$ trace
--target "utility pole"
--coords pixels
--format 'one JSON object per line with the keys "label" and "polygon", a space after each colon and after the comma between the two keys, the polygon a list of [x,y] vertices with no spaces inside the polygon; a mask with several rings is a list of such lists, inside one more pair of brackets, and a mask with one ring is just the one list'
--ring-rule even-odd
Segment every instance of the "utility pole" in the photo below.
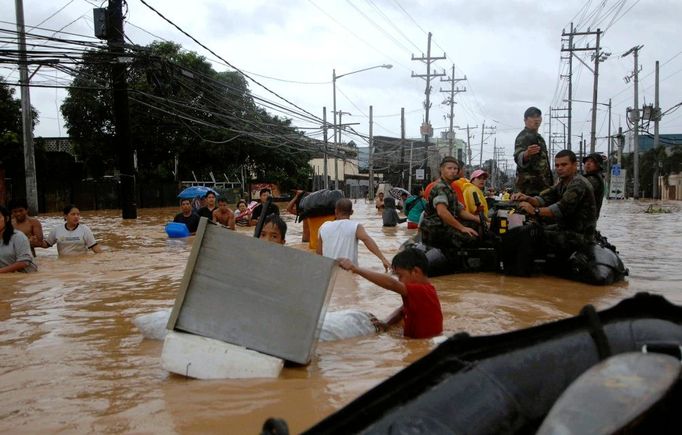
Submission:
{"label": "utility pole", "polygon": [[[450,82],[451,84],[450,90],[439,89],[441,93],[448,93],[449,95],[443,103],[444,104],[449,104],[450,108],[449,119],[449,130],[448,134],[449,150],[449,155],[452,156],[453,152],[454,132],[453,128],[454,114],[454,107],[455,103],[454,98],[457,93],[466,92],[466,88],[459,88],[455,86],[457,82],[467,80],[466,75],[462,78],[455,78],[455,66],[453,63],[452,68],[452,73],[450,77],[445,79],[441,78],[441,82]],[[462,156],[458,154],[458,159],[462,159]]]}
{"label": "utility pole", "polygon": [[26,198],[30,214],[37,215],[38,211],[37,181],[33,137],[33,122],[31,106],[27,57],[26,52],[25,29],[24,25],[23,0],[15,0],[18,39],[20,83],[22,122],[24,159]]}
{"label": "utility pole", "polygon": [[624,57],[632,53],[634,58],[634,68],[633,73],[625,78],[626,83],[629,81],[630,77],[634,77],[634,105],[630,113],[632,122],[634,123],[633,132],[633,154],[634,178],[634,193],[633,195],[634,199],[639,199],[640,195],[639,176],[639,122],[638,93],[638,74],[639,70],[638,59],[638,54],[643,45],[639,45],[632,48],[620,57]]}
{"label": "utility pole", "polygon": [[612,106],[611,99],[609,99],[608,108],[608,131],[607,136],[608,134],[607,147],[607,177],[608,185],[610,185],[611,169],[611,158],[612,148],[611,125],[611,112]]}
{"label": "utility pole", "polygon": [[[493,149],[493,155],[491,168],[490,175],[491,185],[493,185],[494,187],[495,181],[495,168],[497,153],[497,149],[496,145],[495,145]],[[496,143],[496,139],[495,142]]]}
{"label": "utility pole", "polygon": [[[337,122],[336,97],[336,76],[335,69],[333,69],[333,124],[334,122],[333,129],[334,153],[334,160],[335,182],[335,189],[339,190],[338,189],[338,143],[340,140],[338,136],[340,136],[340,132],[337,133],[338,129]],[[341,122],[339,118],[339,124]],[[326,165],[326,159],[325,162]]]}
{"label": "utility pole", "polygon": [[122,7],[122,0],[109,0],[108,17],[109,22],[108,41],[109,50],[113,54],[112,75],[113,101],[113,109],[115,128],[115,140],[117,144],[119,161],[121,195],[120,199],[123,219],[137,219],[137,208],[135,200],[135,176],[134,159],[131,144],[126,65],[124,55],[124,37]]}
{"label": "utility pole", "polygon": [[482,125],[481,140],[480,154],[479,161],[479,168],[482,168],[483,158],[483,148],[484,142],[485,124],[485,120]]}
{"label": "utility pole", "polygon": [[570,31],[568,34],[564,31],[562,31],[562,36],[568,36],[568,50],[564,50],[563,43],[562,39],[562,47],[561,51],[569,51],[568,59],[569,63],[569,72],[567,76],[559,76],[568,79],[568,111],[567,120],[568,138],[568,142],[564,144],[569,151],[572,147],[571,144],[572,130],[571,132],[572,118],[572,62],[573,56],[570,51],[573,47],[573,37],[574,29],[572,21],[570,24]]}
{"label": "utility pole", "polygon": [[659,61],[656,61],[655,66],[655,94],[654,133],[654,149],[658,148],[659,144],[659,122],[661,118],[660,108],[659,103]]}
{"label": "utility pole", "polygon": [[404,182],[404,162],[405,140],[405,114],[404,107],[402,107],[400,116],[401,126],[400,156],[401,183],[401,187],[405,185]]}
{"label": "utility pole", "polygon": [[624,146],[624,138],[621,125],[619,126],[617,138],[618,140],[617,147],[618,145],[617,161],[619,165],[622,165],[622,154]]}
{"label": "utility pole", "polygon": [[[599,63],[604,61],[611,53],[600,53],[600,38],[602,33],[600,29],[593,31],[579,32],[575,31],[571,22],[571,29],[570,33],[562,32],[562,36],[569,36],[569,48],[562,47],[561,51],[569,53],[570,60],[573,56],[585,66],[593,73],[593,89],[592,112],[590,143],[590,152],[594,153],[596,144],[596,123],[598,87]],[[583,48],[578,48],[574,47],[572,42],[574,36],[588,36],[591,35],[596,35],[596,47],[590,47],[589,44]],[[594,69],[592,68],[579,57],[573,53],[577,51],[593,51]],[[571,126],[572,92],[572,63],[571,61],[569,72],[569,129],[569,142],[570,144]]]}
{"label": "utility pole", "polygon": [[323,175],[324,179],[323,181],[324,189],[329,189],[328,166],[328,135],[327,118],[327,114],[326,107],[323,107],[323,130],[324,152],[323,171]]}
{"label": "utility pole", "polygon": [[374,183],[373,160],[373,108],[370,104],[369,109],[369,148],[368,157],[369,177],[369,181],[368,192],[369,200],[374,200]]}
{"label": "utility pole", "polygon": [[489,132],[488,137],[493,134],[495,134],[495,131],[496,127],[494,126],[485,127],[485,121],[482,125],[481,138],[481,146],[480,151],[479,166],[482,170],[483,164],[483,148],[485,137],[485,131],[488,130]]}
{"label": "utility pole", "polygon": [[581,173],[583,169],[583,135],[584,134],[580,133],[580,143],[578,146],[578,170],[579,168]]}
{"label": "utility pole", "polygon": [[[549,124],[547,125],[549,128],[549,132],[547,135],[547,140],[548,138],[549,142],[547,145],[547,151],[549,154],[549,160],[551,161],[554,154],[554,145],[552,142],[552,106],[549,106]],[[551,171],[551,166],[550,169]]]}
{"label": "utility pole", "polygon": [[[415,74],[413,71],[411,77],[416,78],[414,77],[424,78],[426,82],[425,91],[425,118],[420,130],[425,139],[425,153],[426,157],[423,164],[424,169],[429,168],[428,162],[429,160],[429,139],[433,134],[433,130],[429,120],[429,111],[431,106],[430,99],[431,86],[430,84],[431,78],[433,78],[445,76],[445,73],[431,73],[431,65],[434,61],[446,59],[446,55],[435,57],[431,57],[431,45],[432,35],[430,31],[428,35],[427,52],[427,56],[416,57],[412,55],[412,61],[421,61],[425,63],[427,70],[426,74]],[[430,180],[430,171],[427,169],[427,175]]]}
{"label": "utility pole", "polygon": [[[562,144],[562,149],[571,149],[569,144],[570,140],[570,136],[567,137],[567,129],[569,124],[562,121],[563,118],[570,122],[570,117],[567,113],[563,114],[555,114],[558,112],[567,112],[570,110],[567,108],[550,108],[550,115],[552,120],[556,120],[560,122],[563,127]],[[554,159],[550,158],[550,164],[553,164]]]}
{"label": "utility pole", "polygon": [[[659,61],[655,61],[655,95],[654,120],[654,138],[653,149],[656,150],[660,144],[659,131],[659,122],[661,118],[661,115],[659,103]],[[653,185],[653,199],[658,199],[658,180],[660,163],[657,158],[654,162],[655,167]]]}
{"label": "utility pole", "polygon": [[341,160],[342,162],[341,175],[344,176],[344,191],[345,189],[345,173],[346,157],[345,151],[339,149],[339,143],[342,143],[342,130],[345,126],[351,124],[343,124],[342,117],[345,114],[351,116],[353,115],[351,113],[340,110],[338,112],[338,124],[335,124],[334,133],[336,134],[335,143],[335,189],[339,191],[339,187],[340,179],[339,181],[338,162],[339,155],[342,155]]}
{"label": "utility pole", "polygon": [[408,189],[408,190],[411,194],[412,190],[412,169],[413,153],[413,149],[414,141],[410,141],[410,147],[409,168]]}
{"label": "utility pole", "polygon": [[471,139],[470,128],[477,128],[477,126],[470,127],[468,123],[466,128],[467,132],[467,138],[468,158],[468,165],[472,167],[472,156]]}

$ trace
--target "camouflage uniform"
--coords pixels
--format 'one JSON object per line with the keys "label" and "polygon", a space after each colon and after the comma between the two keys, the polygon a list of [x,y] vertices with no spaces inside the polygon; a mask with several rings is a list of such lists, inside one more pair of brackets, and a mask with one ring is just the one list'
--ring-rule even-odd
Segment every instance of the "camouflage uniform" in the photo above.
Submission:
{"label": "camouflage uniform", "polygon": [[[547,147],[544,140],[541,135],[525,127],[524,130],[520,132],[515,141],[514,159],[517,164],[517,173],[515,185],[516,190],[530,196],[538,195],[542,191],[552,186],[553,180],[548,155]],[[530,157],[528,161],[524,163],[522,154],[526,151],[529,146],[537,143],[541,148],[539,153]]]}
{"label": "camouflage uniform", "polygon": [[443,222],[437,213],[436,205],[441,204],[445,204],[452,215],[457,219],[460,212],[464,207],[457,199],[456,195],[446,180],[440,178],[430,191],[429,195],[428,202],[425,208],[424,218],[420,226],[423,242],[428,245],[446,249],[453,248],[457,249],[477,241],[474,237],[463,233]]}
{"label": "camouflage uniform", "polygon": [[604,196],[605,184],[604,177],[601,172],[591,173],[583,175],[592,185],[595,199],[596,207],[596,218],[598,219],[603,201]]}
{"label": "camouflage uniform", "polygon": [[558,223],[544,227],[544,237],[547,249],[559,256],[569,256],[576,250],[594,241],[594,237],[596,229],[596,205],[592,186],[590,182],[580,174],[576,174],[568,183],[559,183],[543,191],[536,197],[539,201],[541,207],[547,207],[552,211]]}

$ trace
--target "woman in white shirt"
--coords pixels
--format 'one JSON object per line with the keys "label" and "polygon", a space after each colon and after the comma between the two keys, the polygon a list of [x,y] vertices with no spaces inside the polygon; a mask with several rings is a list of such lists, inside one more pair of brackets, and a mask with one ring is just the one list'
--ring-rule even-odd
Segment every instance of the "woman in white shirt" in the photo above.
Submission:
{"label": "woman in white shirt", "polygon": [[85,254],[90,250],[96,253],[102,252],[91,230],[85,225],[80,223],[80,210],[74,205],[70,204],[63,209],[65,223],[52,229],[42,245],[46,248],[52,246],[56,243],[59,256],[64,256],[81,255]]}

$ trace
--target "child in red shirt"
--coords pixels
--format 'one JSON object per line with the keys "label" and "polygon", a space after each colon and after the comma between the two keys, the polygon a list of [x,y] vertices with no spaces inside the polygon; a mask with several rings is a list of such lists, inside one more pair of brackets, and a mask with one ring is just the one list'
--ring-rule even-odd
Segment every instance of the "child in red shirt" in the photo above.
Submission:
{"label": "child in red shirt", "polygon": [[386,327],[403,319],[404,321],[404,336],[411,338],[429,338],[442,334],[443,320],[441,306],[435,289],[428,279],[426,272],[428,265],[428,260],[423,252],[409,247],[395,255],[392,261],[392,268],[398,279],[392,277],[385,274],[361,268],[348,259],[340,259],[339,264],[343,269],[348,270],[365,278],[377,285],[400,294],[403,300],[403,306],[394,312],[386,322]]}

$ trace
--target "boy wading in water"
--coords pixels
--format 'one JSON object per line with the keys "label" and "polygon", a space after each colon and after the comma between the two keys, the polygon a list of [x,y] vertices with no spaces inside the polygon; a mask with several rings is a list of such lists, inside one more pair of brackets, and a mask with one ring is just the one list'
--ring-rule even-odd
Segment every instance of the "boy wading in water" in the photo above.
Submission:
{"label": "boy wading in water", "polygon": [[404,336],[410,338],[430,338],[441,334],[443,329],[443,320],[440,302],[435,289],[428,279],[426,272],[428,265],[428,261],[424,253],[415,249],[407,249],[396,254],[392,261],[392,268],[398,279],[385,274],[358,267],[351,260],[344,258],[339,260],[339,265],[344,269],[361,276],[377,285],[400,294],[403,301],[403,306],[396,310],[385,322],[387,327],[404,319]]}

